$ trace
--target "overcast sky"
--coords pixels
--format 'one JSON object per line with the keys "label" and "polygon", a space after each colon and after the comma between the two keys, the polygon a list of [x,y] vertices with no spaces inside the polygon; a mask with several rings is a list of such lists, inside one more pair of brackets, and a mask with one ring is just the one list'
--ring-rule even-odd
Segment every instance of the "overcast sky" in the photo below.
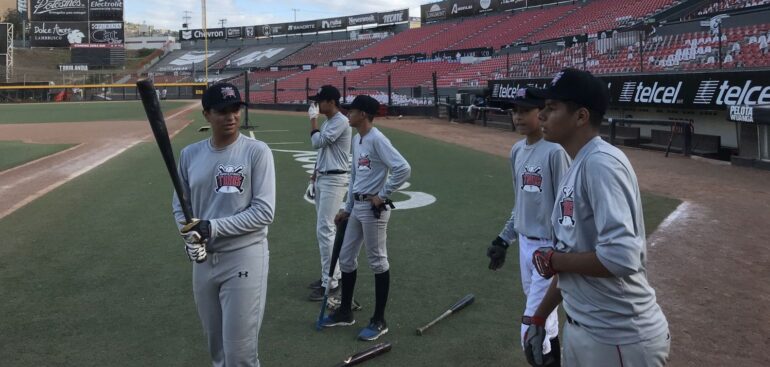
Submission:
{"label": "overcast sky", "polygon": [[[210,28],[220,27],[220,19],[227,19],[226,26],[239,26],[289,22],[294,21],[295,13],[292,9],[297,9],[296,21],[311,20],[332,17],[410,8],[410,16],[420,16],[419,11],[420,4],[435,2],[435,0],[335,0],[320,1],[296,0],[274,0],[270,1],[258,0],[207,0],[207,23]],[[180,29],[186,9],[191,12],[190,28],[201,28],[202,0],[155,0],[151,1],[127,0],[125,4],[125,21],[140,24],[144,22],[157,28],[176,30]]]}

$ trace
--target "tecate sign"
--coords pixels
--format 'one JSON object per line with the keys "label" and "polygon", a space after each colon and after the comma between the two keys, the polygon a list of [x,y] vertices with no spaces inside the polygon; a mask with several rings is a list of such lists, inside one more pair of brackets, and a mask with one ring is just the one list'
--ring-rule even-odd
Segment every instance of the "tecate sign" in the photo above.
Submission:
{"label": "tecate sign", "polygon": [[389,14],[384,14],[383,17],[383,21],[386,23],[393,23],[405,21],[403,19],[403,13],[399,11],[400,12]]}
{"label": "tecate sign", "polygon": [[701,81],[693,104],[715,104],[719,106],[726,105],[726,106],[743,105],[751,106],[758,104],[766,104],[770,103],[770,86],[764,86],[754,85],[752,80],[746,80],[743,85],[733,85],[727,80],[722,81],[716,80]]}
{"label": "tecate sign", "polygon": [[664,104],[676,104],[682,102],[678,98],[683,84],[680,80],[676,86],[670,86],[660,85],[657,81],[650,85],[646,85],[642,82],[629,81],[624,83],[620,97],[617,101],[622,102],[649,103]]}

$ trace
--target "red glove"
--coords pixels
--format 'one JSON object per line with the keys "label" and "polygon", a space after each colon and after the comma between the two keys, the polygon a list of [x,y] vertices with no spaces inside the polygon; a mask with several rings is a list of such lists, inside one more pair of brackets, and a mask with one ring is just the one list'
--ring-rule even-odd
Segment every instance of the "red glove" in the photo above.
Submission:
{"label": "red glove", "polygon": [[550,247],[541,247],[534,252],[532,258],[533,264],[540,275],[545,278],[549,279],[558,272],[553,268],[551,260],[554,253],[554,249]]}

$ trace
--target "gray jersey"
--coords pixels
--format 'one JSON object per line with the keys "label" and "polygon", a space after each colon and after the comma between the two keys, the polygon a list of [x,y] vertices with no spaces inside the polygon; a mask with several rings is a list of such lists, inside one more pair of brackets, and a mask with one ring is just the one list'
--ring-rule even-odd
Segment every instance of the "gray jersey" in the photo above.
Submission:
{"label": "gray jersey", "polygon": [[598,259],[615,277],[605,278],[593,277],[572,273],[559,273],[558,285],[561,290],[565,312],[590,333],[598,342],[615,345],[630,344],[655,337],[666,331],[668,327],[666,319],[656,301],[655,292],[648,283],[646,272],[646,240],[641,199],[636,176],[625,154],[597,136],[585,145],[579,152],[562,182],[552,216],[552,222],[557,240],[556,249],[561,252],[574,253],[596,252]]}
{"label": "gray jersey", "polygon": [[319,150],[317,159],[316,170],[322,172],[338,170],[347,171],[350,159],[349,153],[351,148],[351,128],[348,123],[348,118],[339,112],[330,119],[325,122],[321,127],[319,132],[314,132],[311,136],[311,143],[313,148]]}
{"label": "gray jersey", "polygon": [[408,163],[400,153],[395,149],[391,142],[374,126],[363,138],[358,133],[353,139],[353,161],[351,173],[351,188],[348,193],[348,198],[345,211],[351,213],[354,203],[353,194],[376,194],[384,199],[389,198],[391,194],[407,181],[410,175],[411,169]]}
{"label": "gray jersey", "polygon": [[526,145],[526,138],[513,145],[510,156],[515,197],[515,205],[512,211],[511,216],[499,236],[509,243],[513,242],[518,234],[533,238],[552,239],[551,211],[552,212],[559,183],[569,167],[570,159],[565,150],[559,145],[542,139],[534,144]]}
{"label": "gray jersey", "polygon": [[[208,139],[190,145],[182,150],[179,163],[179,172],[183,187],[187,190],[194,217],[211,221],[211,238],[207,245],[207,250],[217,252],[233,251],[254,244],[262,242],[266,239],[269,224],[273,221],[275,204],[275,173],[272,152],[263,142],[240,135],[233,144],[221,149],[214,148]],[[172,206],[177,222],[184,221],[184,216],[175,194]]]}

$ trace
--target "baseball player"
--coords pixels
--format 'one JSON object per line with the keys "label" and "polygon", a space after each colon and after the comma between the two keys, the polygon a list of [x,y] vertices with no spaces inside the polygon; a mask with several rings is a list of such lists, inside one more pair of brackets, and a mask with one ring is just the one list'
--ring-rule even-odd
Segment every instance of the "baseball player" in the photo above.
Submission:
{"label": "baseball player", "polygon": [[[348,119],[339,110],[340,92],[334,86],[326,85],[321,87],[316,95],[309,98],[314,102],[309,109],[309,114],[311,125],[311,143],[314,149],[318,149],[317,162],[311,179],[314,183],[314,198],[317,215],[316,231],[321,261],[321,278],[309,286],[313,289],[308,300],[315,301],[321,301],[328,284],[331,296],[339,293],[338,281],[340,277],[339,270],[335,268],[334,277],[330,280],[328,274],[336,229],[334,218],[344,201],[349,179],[349,169],[351,142],[351,128],[348,123]],[[324,114],[327,119],[319,130],[317,120],[319,113]]]}
{"label": "baseball player", "polygon": [[359,94],[348,108],[350,125],[356,128],[358,133],[353,139],[353,161],[351,183],[346,206],[335,218],[335,222],[348,221],[339,259],[342,274],[341,281],[341,304],[338,310],[322,320],[322,325],[326,327],[342,325],[351,325],[355,323],[351,308],[357,272],[357,257],[363,244],[366,248],[366,255],[370,268],[375,274],[375,310],[368,326],[362,329],[358,335],[359,339],[368,341],[374,340],[389,331],[384,315],[389,289],[390,277],[386,246],[387,226],[390,214],[387,208],[390,196],[409,178],[411,171],[409,164],[390,142],[372,123],[379,109],[379,104],[373,97]]}
{"label": "baseball player", "polygon": [[[560,145],[544,140],[538,115],[544,105],[544,100],[532,98],[526,94],[526,88],[520,88],[512,102],[512,120],[518,132],[527,137],[513,145],[510,156],[515,196],[515,204],[510,217],[502,231],[487,249],[487,254],[490,258],[489,269],[498,270],[504,264],[507,248],[518,239],[521,281],[526,300],[526,305],[521,325],[521,346],[524,347],[524,336],[531,318],[549,286],[551,281],[540,276],[532,264],[532,253],[541,247],[554,245],[550,217],[560,181],[570,164],[570,158]],[[560,366],[560,350],[558,336],[558,316],[555,309],[548,316],[546,322],[546,337],[543,342],[543,352],[546,356],[546,366]]]}
{"label": "baseball player", "polygon": [[545,107],[540,115],[546,140],[559,143],[574,160],[561,181],[551,218],[556,242],[555,247],[542,247],[533,253],[533,263],[542,277],[555,279],[534,314],[526,334],[525,348],[528,359],[535,366],[543,363],[542,339],[546,336],[546,317],[562,302],[567,322],[563,331],[563,366],[664,366],[669,356],[670,338],[667,321],[646,276],[646,243],[642,203],[635,173],[625,154],[599,137],[599,128],[608,105],[609,95],[606,84],[588,72],[571,69],[566,69],[556,74],[548,89],[531,91],[534,96],[547,99]]}
{"label": "baseball player", "polygon": [[[258,336],[262,322],[266,298],[269,253],[267,239],[268,225],[273,222],[275,203],[275,177],[273,155],[265,143],[239,134],[241,109],[244,104],[237,88],[228,82],[210,86],[202,95],[203,116],[211,125],[212,137],[184,147],[180,156],[179,171],[182,184],[190,200],[192,212],[199,218],[180,228],[189,258],[193,261],[192,270],[194,298],[207,341],[213,366],[259,366],[258,353]],[[184,222],[183,212],[175,194],[173,201],[173,213],[178,222]]]}

